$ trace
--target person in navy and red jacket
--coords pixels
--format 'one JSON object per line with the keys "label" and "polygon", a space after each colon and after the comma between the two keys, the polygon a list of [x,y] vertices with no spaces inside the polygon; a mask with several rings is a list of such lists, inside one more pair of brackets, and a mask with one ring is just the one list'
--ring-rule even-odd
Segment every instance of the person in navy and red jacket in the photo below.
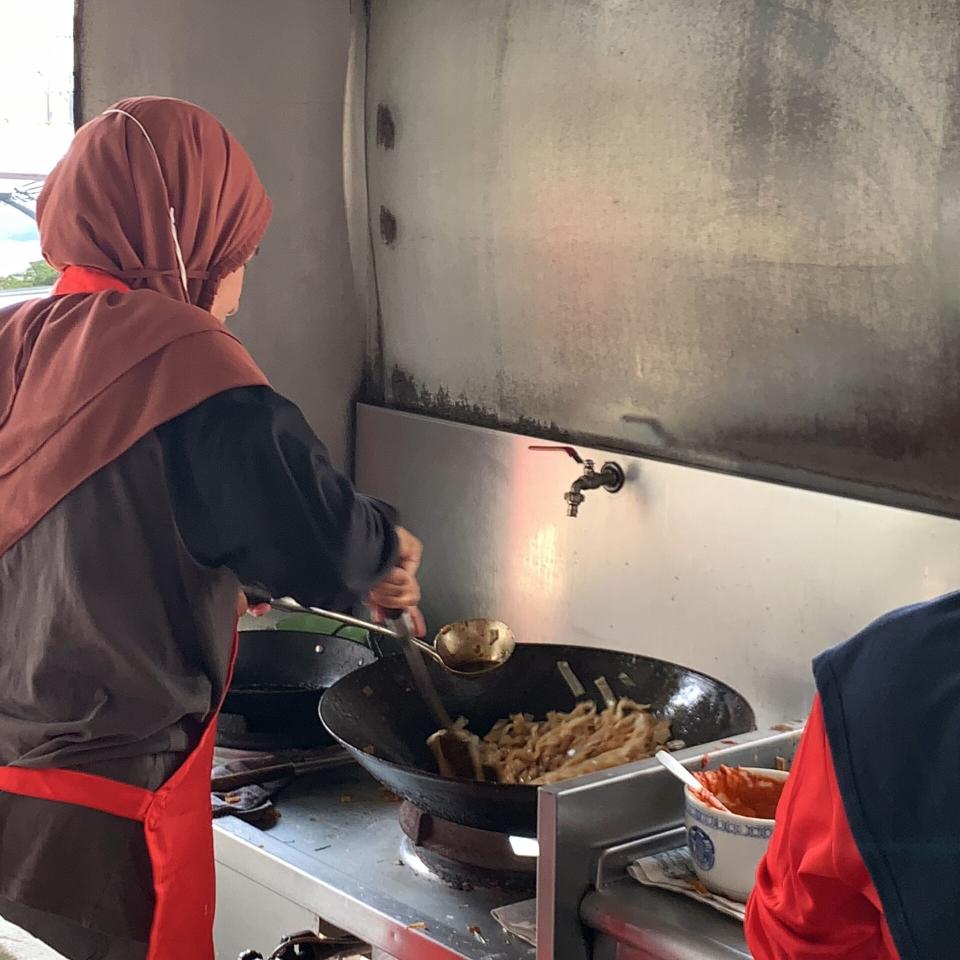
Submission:
{"label": "person in navy and red jacket", "polygon": [[890,613],[847,642],[821,655],[814,662],[817,696],[778,811],[773,839],[759,870],[746,921],[747,940],[755,960],[949,960],[960,956],[957,934],[960,893],[960,594],[952,594]]}

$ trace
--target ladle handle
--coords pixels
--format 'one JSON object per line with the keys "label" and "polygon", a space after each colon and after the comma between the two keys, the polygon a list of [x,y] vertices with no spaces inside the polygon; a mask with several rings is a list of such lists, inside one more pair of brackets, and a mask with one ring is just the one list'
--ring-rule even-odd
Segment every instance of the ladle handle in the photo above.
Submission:
{"label": "ladle handle", "polygon": [[265,604],[278,611],[296,614],[312,615],[335,620],[347,625],[364,629],[382,636],[399,639],[398,634],[387,626],[375,624],[371,622],[345,614],[330,611],[316,607],[306,607],[288,598],[274,599],[257,593],[256,589],[244,588],[244,592],[250,605],[254,606]]}
{"label": "ladle handle", "polygon": [[415,631],[415,626],[409,611],[397,609],[385,609],[382,612],[387,622],[401,625],[402,628],[394,631],[396,635],[402,637],[404,631],[412,637]]}
{"label": "ladle handle", "polygon": [[244,587],[243,591],[251,606],[265,604],[278,611],[297,614],[318,616],[339,621],[344,625],[358,627],[379,635],[413,645],[442,665],[442,661],[436,649],[430,644],[414,636],[414,625],[409,611],[386,611],[385,615],[390,621],[403,623],[404,629],[400,632],[385,625],[381,625],[345,614],[338,613],[315,607],[306,607],[289,598],[275,599],[270,598],[254,588]]}
{"label": "ladle handle", "polygon": [[278,599],[271,599],[244,589],[250,605],[267,604],[273,609],[283,612],[318,616],[339,621],[344,625],[358,627],[376,634],[413,645],[435,660],[442,663],[436,649],[430,644],[415,637],[413,621],[408,611],[386,611],[385,616],[390,620],[403,623],[405,629],[401,632],[386,625],[382,625],[341,613],[338,613],[315,607],[306,607],[288,598]]}
{"label": "ladle handle", "polygon": [[398,629],[390,631],[393,636],[418,648],[430,657],[443,665],[443,662],[434,646],[416,637],[415,632],[416,628],[409,610],[384,609],[383,613],[388,623],[398,624]]}

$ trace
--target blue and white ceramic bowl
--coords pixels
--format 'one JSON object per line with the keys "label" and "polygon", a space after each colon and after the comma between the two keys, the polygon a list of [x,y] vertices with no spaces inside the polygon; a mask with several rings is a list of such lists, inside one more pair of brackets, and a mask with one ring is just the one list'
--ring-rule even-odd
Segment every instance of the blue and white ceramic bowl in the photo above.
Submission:
{"label": "blue and white ceramic bowl", "polygon": [[[733,901],[745,903],[752,891],[758,866],[772,835],[775,821],[741,816],[716,810],[702,802],[688,787],[685,791],[685,819],[689,846],[697,875],[706,888]],[[768,769],[743,768],[749,772],[776,781],[786,781],[788,772]]]}

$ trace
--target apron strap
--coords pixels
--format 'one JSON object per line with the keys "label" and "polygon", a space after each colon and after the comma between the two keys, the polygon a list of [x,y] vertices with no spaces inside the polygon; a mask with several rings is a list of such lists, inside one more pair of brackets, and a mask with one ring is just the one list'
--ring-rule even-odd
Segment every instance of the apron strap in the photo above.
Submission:
{"label": "apron strap", "polygon": [[60,769],[44,769],[4,766],[0,768],[0,791],[22,796],[71,804],[96,810],[122,818],[143,822],[153,799],[152,791],[109,779],[76,771]]}

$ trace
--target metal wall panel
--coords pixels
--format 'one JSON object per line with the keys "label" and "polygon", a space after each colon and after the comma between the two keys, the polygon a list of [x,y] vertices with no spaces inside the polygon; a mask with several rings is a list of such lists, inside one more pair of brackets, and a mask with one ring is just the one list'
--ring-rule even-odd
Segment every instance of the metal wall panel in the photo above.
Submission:
{"label": "metal wall panel", "polygon": [[370,211],[382,319],[371,396],[399,408],[555,437],[571,436],[897,502],[953,512],[960,503],[955,475],[960,450],[960,4],[955,0],[644,0],[371,0],[366,113]]}
{"label": "metal wall panel", "polygon": [[122,97],[144,94],[179,96],[198,103],[217,114],[250,153],[276,207],[259,255],[248,268],[240,314],[230,322],[278,389],[299,404],[338,464],[348,463],[353,445],[351,413],[363,370],[364,315],[355,298],[344,201],[342,124],[346,67],[355,14],[351,0],[288,0],[276,6],[256,0],[163,0],[84,0],[80,9],[78,69],[81,119],[87,119]]}

